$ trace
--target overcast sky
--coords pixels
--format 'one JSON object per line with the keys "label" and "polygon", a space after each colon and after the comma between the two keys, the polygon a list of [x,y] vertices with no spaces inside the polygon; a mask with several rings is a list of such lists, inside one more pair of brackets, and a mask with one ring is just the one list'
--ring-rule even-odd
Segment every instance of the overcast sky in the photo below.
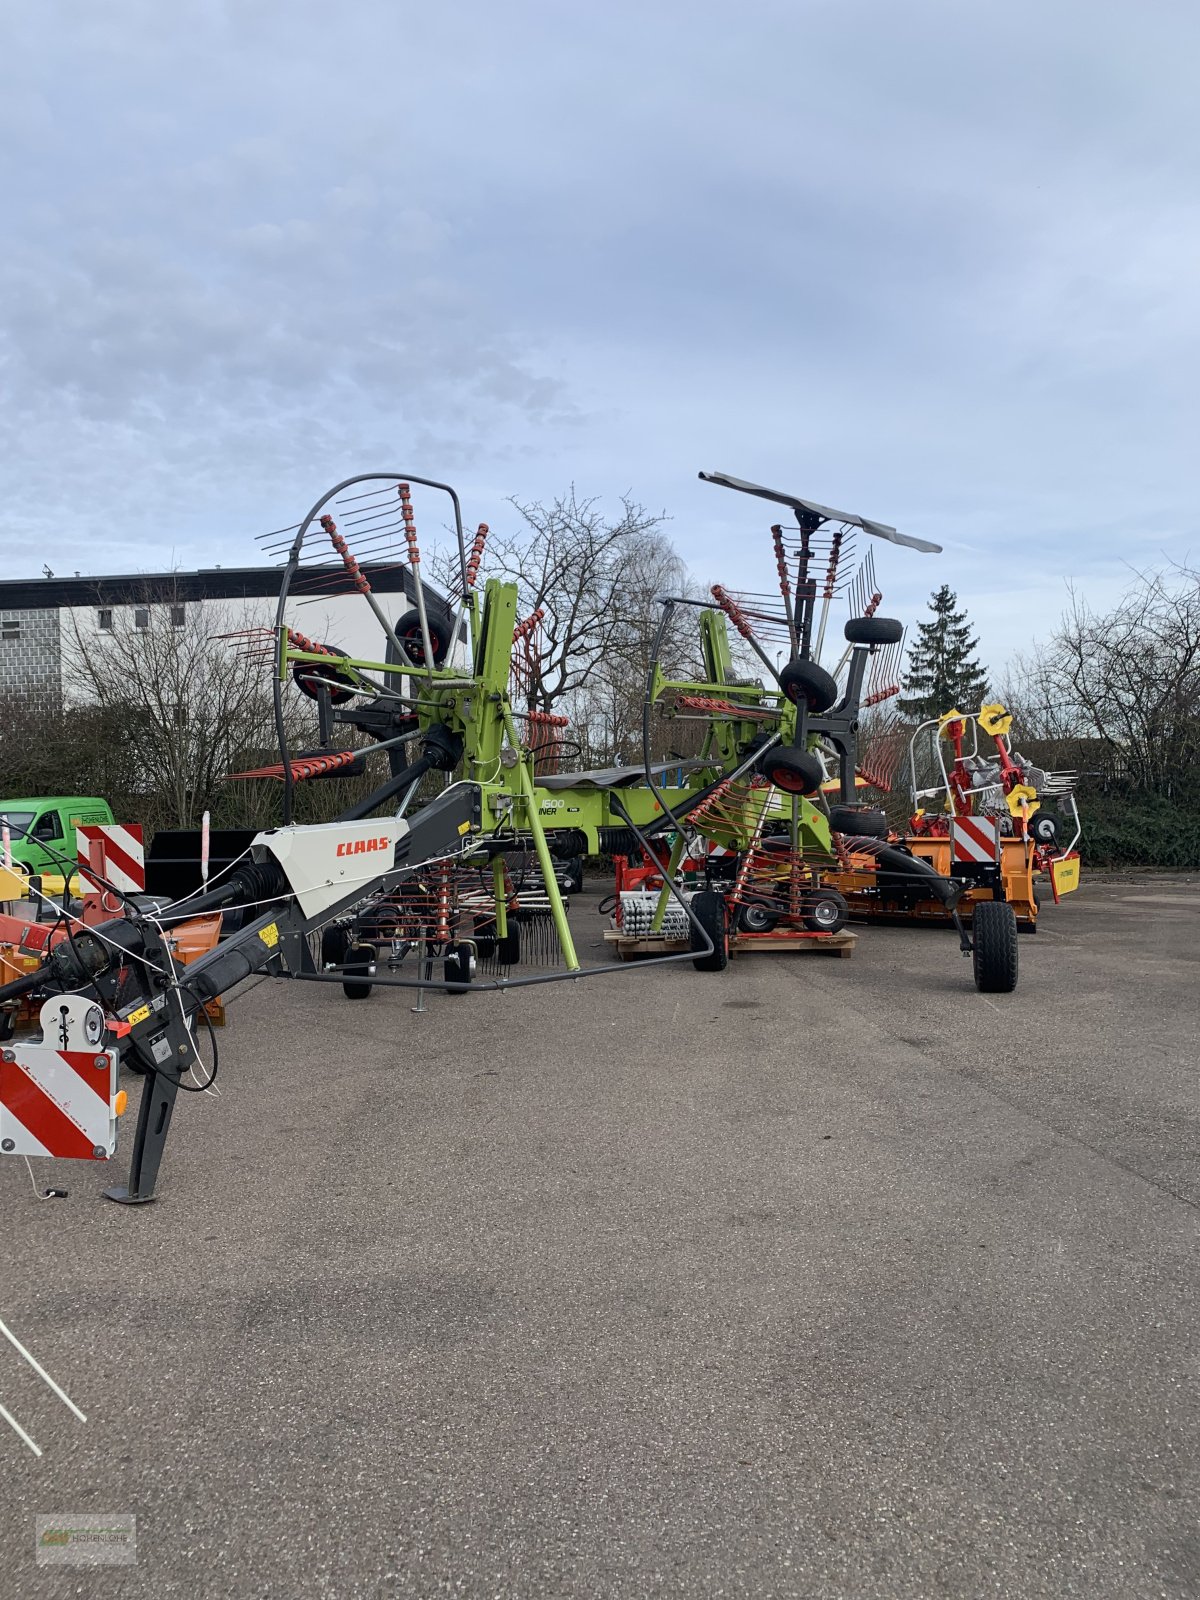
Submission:
{"label": "overcast sky", "polygon": [[910,618],[944,579],[970,609],[992,665],[1058,618],[1070,578],[1099,603],[1118,592],[1126,564],[1196,553],[1200,8],[1191,0],[747,0],[734,4],[353,0],[0,0],[0,137],[6,229],[0,260],[0,471],[4,472],[4,576],[252,562],[252,532],[292,520],[334,479],[379,467],[451,479],[471,520],[506,526],[505,497],[623,493],[671,516],[670,535],[699,578],[739,581],[750,550],[767,571],[770,508],[696,481],[702,467],[785,488],[944,543],[940,557],[877,548],[889,610]]}

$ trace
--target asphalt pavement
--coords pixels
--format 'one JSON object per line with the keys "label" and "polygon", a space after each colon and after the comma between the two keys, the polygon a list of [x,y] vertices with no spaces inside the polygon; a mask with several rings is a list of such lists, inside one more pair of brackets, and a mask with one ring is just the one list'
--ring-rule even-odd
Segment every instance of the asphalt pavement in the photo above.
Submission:
{"label": "asphalt pavement", "polygon": [[[22,1161],[0,1163],[0,1316],[88,1415],[83,1424],[1,1343],[0,1399],[45,1453],[39,1459],[0,1423],[0,1594],[25,1597],[738,1596],[1170,1597],[1200,1594],[1196,1293],[1200,888],[1164,881],[1086,883],[1021,943],[1021,984],[1013,996],[979,996],[949,934],[866,928],[852,960],[753,955],[717,975],[670,967],[497,995],[431,998],[423,1016],[401,990],[349,1004],[336,988],[269,981],[231,1006],[218,1088],[180,1104],[154,1206],[124,1210],[99,1198],[111,1169],[63,1164],[67,1200],[37,1201]],[[103,1512],[136,1516],[137,1564],[84,1569],[34,1565],[34,1517]],[[587,959],[604,959],[594,893],[572,912]]]}

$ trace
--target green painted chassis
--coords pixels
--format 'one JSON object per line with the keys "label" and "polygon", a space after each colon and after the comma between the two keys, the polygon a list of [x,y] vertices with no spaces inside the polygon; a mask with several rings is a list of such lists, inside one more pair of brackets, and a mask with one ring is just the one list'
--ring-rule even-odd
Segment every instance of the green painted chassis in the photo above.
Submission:
{"label": "green painted chassis", "polygon": [[[753,742],[765,734],[789,742],[795,731],[795,709],[778,689],[735,682],[726,618],[711,608],[700,613],[699,628],[705,679],[669,680],[654,667],[649,687],[650,704],[671,716],[678,696],[714,697],[747,713],[715,712],[710,717],[700,758],[712,766],[692,772],[684,784],[607,788],[588,783],[548,790],[537,783],[533,755],[520,738],[509,691],[512,644],[518,598],[516,585],[490,578],[481,594],[473,589],[465,605],[474,647],[471,668],[427,667],[308,652],[293,648],[285,634],[280,643],[279,672],[284,679],[302,662],[338,670],[369,691],[379,688],[369,675],[409,677],[421,733],[440,725],[460,735],[464,749],[461,776],[480,785],[483,793],[481,840],[503,828],[527,832],[533,841],[568,970],[579,966],[552,863],[548,834],[563,829],[576,830],[586,838],[588,854],[599,853],[604,829],[635,827],[663,832],[666,812],[686,811],[703,791],[744,765]],[[690,826],[713,843],[740,850],[751,844],[764,804],[728,797],[711,819],[701,811]],[[791,825],[794,846],[822,863],[833,859],[827,820],[808,800],[776,797],[770,815]],[[502,860],[495,870],[497,934],[506,933]],[[678,860],[683,838],[673,829],[672,854]]]}

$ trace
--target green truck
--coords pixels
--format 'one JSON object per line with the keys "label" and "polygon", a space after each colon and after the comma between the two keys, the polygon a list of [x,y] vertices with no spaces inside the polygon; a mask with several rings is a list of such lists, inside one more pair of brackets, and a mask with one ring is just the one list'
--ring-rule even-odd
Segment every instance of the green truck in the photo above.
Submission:
{"label": "green truck", "polygon": [[75,829],[78,824],[110,824],[115,820],[108,802],[98,797],[51,796],[0,800],[0,824],[7,823],[13,864],[33,874],[59,874],[65,871],[64,862],[75,863],[77,847]]}

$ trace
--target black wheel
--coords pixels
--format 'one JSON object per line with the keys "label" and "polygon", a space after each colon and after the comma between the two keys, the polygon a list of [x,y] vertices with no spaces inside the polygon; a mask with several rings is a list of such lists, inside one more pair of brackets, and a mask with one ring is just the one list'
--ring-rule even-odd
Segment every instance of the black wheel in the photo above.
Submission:
{"label": "black wheel", "polygon": [[856,837],[887,839],[890,831],[886,815],[881,808],[848,804],[834,804],[829,809],[829,824],[833,832]]}
{"label": "black wheel", "polygon": [[[410,659],[417,666],[425,666],[424,640],[421,629],[419,612],[415,608],[403,614],[396,626],[396,634]],[[437,608],[427,605],[427,620],[435,667],[442,667],[449,649],[452,624],[449,618]]]}
{"label": "black wheel", "polygon": [[519,924],[510,920],[505,936],[496,940],[496,955],[500,964],[507,966],[519,964],[521,945]]}
{"label": "black wheel", "polygon": [[[451,948],[444,961],[444,978],[447,983],[458,984],[471,984],[475,970],[475,958],[469,945],[458,945]],[[459,990],[450,990],[451,994],[461,995],[464,991]]]}
{"label": "black wheel", "polygon": [[[343,970],[346,975],[343,981],[343,992],[348,1000],[361,1000],[369,997],[373,986],[370,981],[364,981],[370,975],[376,959],[376,952],[374,947],[368,944],[352,944],[346,951]],[[361,977],[352,977],[351,974],[361,974]]]}
{"label": "black wheel", "polygon": [[796,656],[780,671],[780,684],[787,698],[794,703],[806,702],[811,713],[819,715],[834,705],[837,699],[838,687],[836,680],[830,673],[814,662]]}
{"label": "black wheel", "polygon": [[1055,816],[1038,810],[1029,823],[1029,834],[1037,845],[1053,846],[1057,842],[1058,834],[1058,824]]}
{"label": "black wheel", "polygon": [[805,927],[811,931],[826,934],[838,933],[846,924],[849,914],[848,903],[837,890],[822,888],[805,897],[802,914]]}
{"label": "black wheel", "polygon": [[875,616],[849,619],[845,624],[844,637],[850,644],[885,645],[900,642],[904,633],[904,624],[899,620]]}
{"label": "black wheel", "polygon": [[560,880],[560,889],[567,894],[578,894],[583,891],[584,881],[584,862],[582,856],[575,856],[562,864],[562,876]]}
{"label": "black wheel", "polygon": [[748,933],[766,933],[772,931],[778,923],[778,915],[766,906],[753,904],[742,906],[738,912],[737,924],[740,929]]}
{"label": "black wheel", "polygon": [[768,780],[785,793],[810,796],[818,790],[824,778],[823,766],[815,754],[788,745],[769,750],[759,763],[759,769]]}
{"label": "black wheel", "polygon": [[[690,946],[693,951],[702,951],[710,938],[714,949],[694,956],[693,966],[698,972],[722,971],[728,966],[728,951],[726,905],[724,897],[713,890],[701,890],[693,895],[690,905],[699,927],[690,924]],[[702,937],[701,928],[708,938]]]}
{"label": "black wheel", "polygon": [[[329,688],[331,703],[340,706],[353,697],[353,680],[344,673],[332,667],[325,667],[316,662],[295,662],[292,669],[293,681],[305,696],[316,700],[322,687],[335,683],[346,687]],[[319,684],[314,680],[319,677],[325,684]]]}
{"label": "black wheel", "polygon": [[321,959],[323,968],[340,967],[344,962],[349,944],[349,934],[345,925],[331,924],[322,931],[321,940]]}
{"label": "black wheel", "polygon": [[988,993],[1004,993],[1013,991],[1017,985],[1019,952],[1017,920],[1012,906],[1003,901],[985,901],[978,902],[974,909],[972,924],[974,980],[978,991]]}

